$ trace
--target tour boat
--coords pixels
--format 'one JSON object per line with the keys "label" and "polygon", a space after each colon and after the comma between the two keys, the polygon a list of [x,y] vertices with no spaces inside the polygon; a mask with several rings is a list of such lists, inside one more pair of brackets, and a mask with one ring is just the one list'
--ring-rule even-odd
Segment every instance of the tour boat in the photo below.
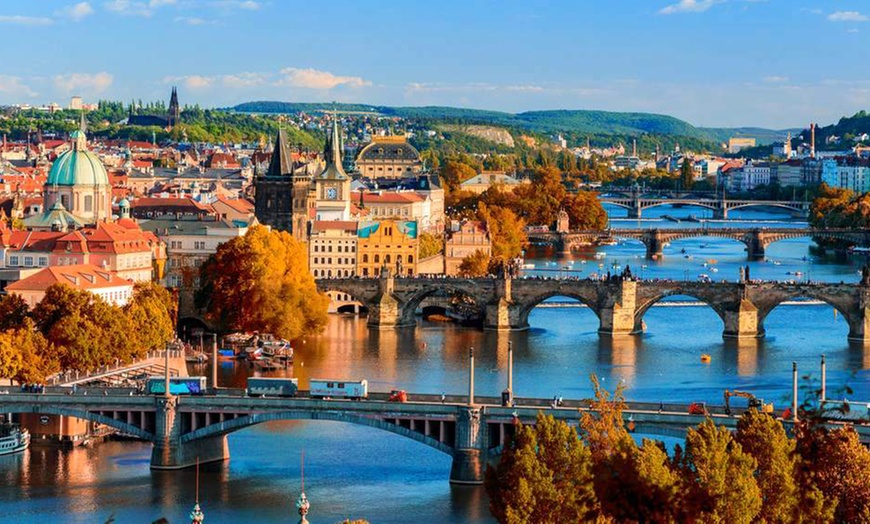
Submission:
{"label": "tour boat", "polygon": [[708,354],[702,354],[701,357],[701,362],[704,363],[710,363],[711,361],[711,356]]}
{"label": "tour boat", "polygon": [[22,452],[28,448],[30,441],[30,436],[27,430],[19,428],[19,425],[9,424],[2,424],[0,427],[0,455],[4,455]]}

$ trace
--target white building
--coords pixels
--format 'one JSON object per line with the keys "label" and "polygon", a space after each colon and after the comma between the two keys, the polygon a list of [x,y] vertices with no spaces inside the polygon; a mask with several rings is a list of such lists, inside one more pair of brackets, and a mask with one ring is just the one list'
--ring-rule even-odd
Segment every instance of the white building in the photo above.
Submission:
{"label": "white building", "polygon": [[7,293],[20,295],[31,308],[44,298],[46,290],[51,286],[57,284],[68,285],[78,290],[87,291],[101,298],[106,302],[118,306],[125,306],[132,298],[134,285],[132,281],[123,279],[111,272],[89,264],[48,267],[26,278],[10,284],[6,288]]}

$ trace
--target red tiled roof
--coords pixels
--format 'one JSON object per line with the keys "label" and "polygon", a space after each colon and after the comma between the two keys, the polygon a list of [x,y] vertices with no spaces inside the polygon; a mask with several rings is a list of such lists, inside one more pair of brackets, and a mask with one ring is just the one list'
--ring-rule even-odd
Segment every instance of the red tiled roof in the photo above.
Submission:
{"label": "red tiled roof", "polygon": [[373,204],[406,204],[423,201],[425,199],[414,193],[398,193],[394,192],[372,193],[365,192],[362,197],[362,201],[364,205]]}
{"label": "red tiled roof", "polygon": [[104,270],[97,266],[89,264],[61,266],[48,267],[28,277],[8,285],[5,290],[12,292],[17,291],[43,291],[52,285],[62,283],[83,290],[87,290],[132,285],[129,280],[125,280],[108,271]]}

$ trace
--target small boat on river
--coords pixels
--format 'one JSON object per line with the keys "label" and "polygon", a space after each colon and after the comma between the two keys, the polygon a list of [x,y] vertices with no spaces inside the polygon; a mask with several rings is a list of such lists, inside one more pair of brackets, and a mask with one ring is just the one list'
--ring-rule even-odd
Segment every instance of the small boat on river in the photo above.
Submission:
{"label": "small boat on river", "polygon": [[0,424],[0,455],[14,454],[26,450],[30,443],[30,437],[29,433],[26,429],[22,429],[16,424]]}

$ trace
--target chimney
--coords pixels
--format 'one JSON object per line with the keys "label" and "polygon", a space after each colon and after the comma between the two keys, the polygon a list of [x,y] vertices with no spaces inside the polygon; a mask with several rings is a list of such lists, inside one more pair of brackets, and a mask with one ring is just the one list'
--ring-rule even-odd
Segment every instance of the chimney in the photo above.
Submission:
{"label": "chimney", "polygon": [[811,123],[810,128],[811,133],[811,137],[810,154],[811,158],[815,158],[816,156],[815,143],[815,133],[816,125],[815,123]]}
{"label": "chimney", "polygon": [[637,157],[637,142],[636,138],[634,139],[633,140],[632,153],[632,157]]}

